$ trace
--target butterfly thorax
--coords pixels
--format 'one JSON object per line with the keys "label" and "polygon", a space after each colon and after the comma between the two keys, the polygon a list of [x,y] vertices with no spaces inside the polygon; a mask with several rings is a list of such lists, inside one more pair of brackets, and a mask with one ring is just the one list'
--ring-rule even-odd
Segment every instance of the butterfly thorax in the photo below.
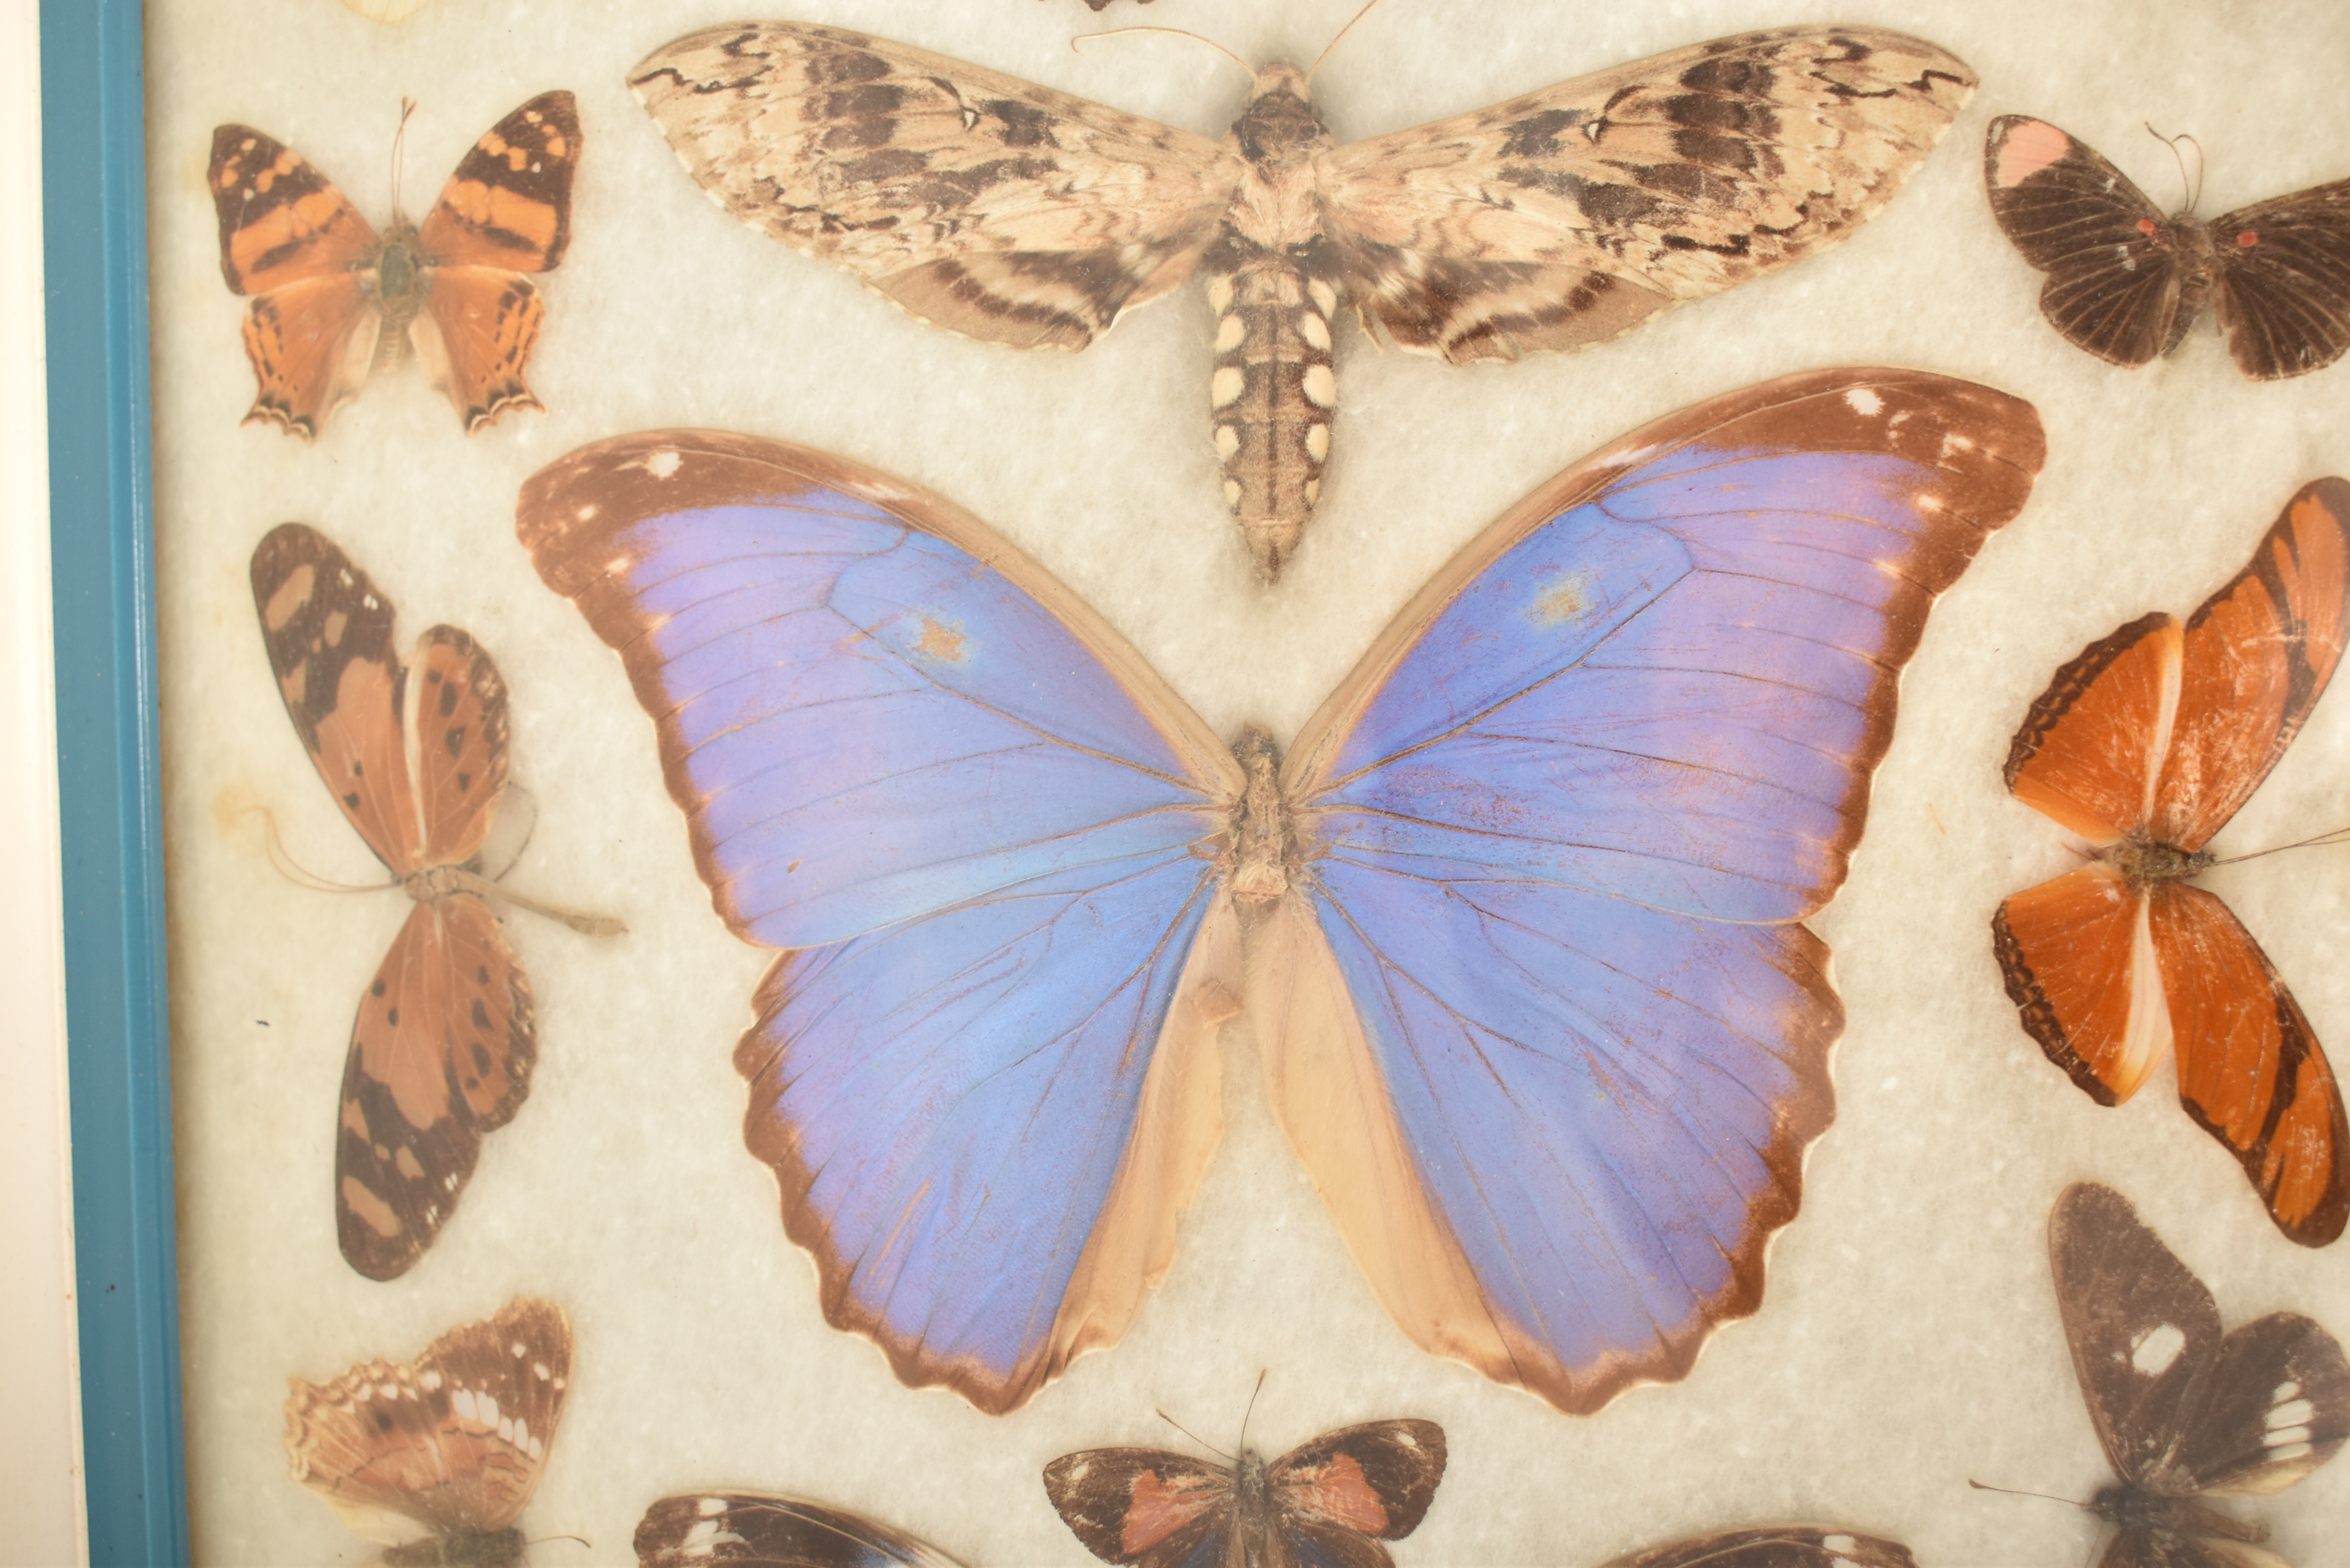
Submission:
{"label": "butterfly thorax", "polygon": [[1267,1464],[1258,1452],[1243,1446],[1234,1476],[1232,1525],[1222,1568],[1272,1568],[1287,1559],[1278,1552],[1278,1511]]}
{"label": "butterfly thorax", "polygon": [[405,358],[409,341],[409,326],[418,315],[429,292],[428,259],[416,227],[403,216],[396,215],[373,262],[373,290],[381,318],[371,369],[392,369]]}
{"label": "butterfly thorax", "polygon": [[525,1539],[519,1527],[491,1532],[467,1532],[443,1537],[432,1537],[388,1549],[381,1559],[388,1568],[518,1568],[524,1558]]}
{"label": "butterfly thorax", "polygon": [[1246,788],[1232,813],[1229,839],[1232,859],[1230,885],[1233,897],[1250,902],[1269,902],[1286,894],[1296,847],[1291,815],[1279,792],[1277,752],[1265,732],[1253,728],[1244,732],[1234,752],[1247,777]]}
{"label": "butterfly thorax", "polygon": [[419,903],[431,903],[461,892],[477,892],[482,879],[460,867],[444,865],[427,867],[409,875],[402,879],[401,886],[412,900]]}
{"label": "butterfly thorax", "polygon": [[1275,63],[1259,71],[1247,107],[1227,133],[1226,145],[1248,165],[1225,220],[1244,237],[1269,249],[1285,248],[1317,238],[1323,227],[1309,166],[1315,157],[1336,145],[1317,109],[1311,103],[1303,74],[1290,65]]}
{"label": "butterfly thorax", "polygon": [[1202,257],[1210,301],[1218,317],[1211,393],[1214,441],[1222,464],[1222,493],[1245,531],[1261,575],[1271,581],[1285,563],[1318,496],[1337,392],[1331,366],[1331,327],[1338,304],[1339,264],[1326,235],[1310,161],[1335,144],[1295,67],[1276,64],[1260,71],[1250,103],[1224,140],[1245,165],[1217,235]]}
{"label": "butterfly thorax", "polygon": [[2119,841],[2098,851],[2096,858],[2114,867],[2133,889],[2145,889],[2158,885],[2188,879],[2209,868],[2215,859],[2209,852],[2189,851],[2158,839],[2141,826]]}
{"label": "butterfly thorax", "polygon": [[2098,1490],[2088,1506],[2093,1512],[2124,1532],[2144,1532],[2160,1540],[2220,1539],[2256,1542],[2266,1540],[2269,1532],[2264,1524],[2241,1521],[2189,1499],[2166,1496],[2140,1487],[2119,1482]]}

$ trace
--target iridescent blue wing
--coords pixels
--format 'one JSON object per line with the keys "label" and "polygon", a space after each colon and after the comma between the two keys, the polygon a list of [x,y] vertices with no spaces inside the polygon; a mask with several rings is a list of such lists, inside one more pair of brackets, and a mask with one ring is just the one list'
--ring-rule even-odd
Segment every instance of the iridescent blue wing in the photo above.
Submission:
{"label": "iridescent blue wing", "polygon": [[1553,481],[1496,523],[1422,592],[1300,736],[1282,771],[1302,845],[1295,897],[1260,925],[1250,993],[1277,1109],[1378,1293],[1412,1338],[1575,1412],[1594,1410],[1629,1384],[1684,1375],[1712,1325],[1758,1305],[1767,1238],[1796,1212],[1804,1148],[1833,1119],[1827,1055],[1843,1021],[1821,942],[1799,924],[1839,887],[1893,723],[1896,682],[1936,596],[2024,501],[2043,453],[2037,415],[2003,394],[1918,372],[1845,369],[1789,378],[1699,406],[1632,435]]}
{"label": "iridescent blue wing", "polygon": [[743,437],[672,431],[584,447],[525,485],[517,526],[543,576],[624,657],[719,913],[740,936],[786,951],[767,975],[735,1062],[752,1085],[745,1142],[777,1171],[787,1231],[817,1256],[827,1318],[876,1338],[908,1383],[946,1383],[991,1412],[1014,1408],[1084,1349],[1116,1340],[1171,1254],[1173,1228],[1221,1130],[1211,1020],[1238,1005],[1232,913],[1216,878],[1216,844],[1243,784],[1233,756],[1099,618],[974,519],[938,499],[822,453]]}

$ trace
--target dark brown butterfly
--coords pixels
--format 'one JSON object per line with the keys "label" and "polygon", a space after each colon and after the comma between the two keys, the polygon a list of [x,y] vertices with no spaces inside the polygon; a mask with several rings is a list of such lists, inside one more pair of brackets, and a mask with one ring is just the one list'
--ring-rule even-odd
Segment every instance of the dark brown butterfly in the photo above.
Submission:
{"label": "dark brown butterfly", "polygon": [[957,1562],[923,1542],[847,1511],[783,1496],[746,1491],[719,1491],[666,1496],[650,1506],[636,1530],[633,1542],[640,1568],[712,1568],[722,1563],[751,1568],[962,1568]]}
{"label": "dark brown butterfly", "polygon": [[1243,1446],[1237,1469],[1166,1450],[1134,1448],[1094,1449],[1064,1456],[1046,1466],[1044,1481],[1054,1505],[1083,1545],[1106,1563],[1162,1568],[1389,1568],[1393,1560],[1379,1542],[1404,1538],[1422,1521],[1444,1472],[1446,1451],[1443,1429],[1427,1419],[1390,1419],[1347,1427],[1310,1440],[1271,1462]]}
{"label": "dark brown butterfly", "polygon": [[2350,1366],[2334,1337],[2306,1316],[2277,1312],[2224,1334],[2212,1294],[2137,1218],[2128,1199],[2103,1185],[2084,1182],[2066,1189],[2051,1215],[2050,1247],[2059,1303],[2080,1387],[2118,1481],[2099,1490],[2088,1506],[2117,1532],[2104,1551],[2099,1568],[2272,1568],[2282,1560],[2250,1548],[2267,1530],[2196,1501],[2204,1493],[2272,1493],[2291,1485],[2330,1459],[2350,1435]]}
{"label": "dark brown butterfly", "polygon": [[518,1297],[492,1318],[451,1330],[435,1339],[412,1364],[365,1361],[322,1386],[294,1376],[286,1407],[285,1441],[294,1478],[324,1497],[354,1532],[392,1545],[385,1563],[508,1568],[522,1562],[524,1540],[515,1523],[538,1483],[567,1395],[573,1336],[565,1312],[546,1301]]}
{"label": "dark brown butterfly", "polygon": [[2046,121],[2009,115],[1992,121],[1985,146],[1985,177],[1992,213],[2030,265],[2049,275],[2040,300],[2044,316],[2069,341],[2110,363],[2134,369],[2175,349],[2211,298],[2230,351],[2247,378],[2272,379],[2305,374],[2331,364],[2350,348],[2350,180],[2338,181],[2230,212],[2206,223],[2184,210],[2168,218],[2126,175],[2096,152]]}
{"label": "dark brown butterfly", "polygon": [[1772,1526],[1728,1531],[1659,1546],[1612,1561],[1604,1568],[1918,1568],[1908,1548],[1898,1542],[1828,1526]]}

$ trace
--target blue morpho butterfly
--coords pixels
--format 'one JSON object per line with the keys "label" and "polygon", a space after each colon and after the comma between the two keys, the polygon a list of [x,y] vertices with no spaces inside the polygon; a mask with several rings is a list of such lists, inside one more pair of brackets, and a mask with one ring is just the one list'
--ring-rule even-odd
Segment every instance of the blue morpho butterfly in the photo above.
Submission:
{"label": "blue morpho butterfly", "polygon": [[1175,1227],[1222,1131],[1216,1024],[1246,1004],[1278,1116],[1384,1306],[1416,1344],[1583,1413],[1635,1383],[1683,1376],[1713,1324],[1759,1306],[1767,1239],[1797,1211],[1804,1152],[1833,1118],[1827,1056],[1843,1022],[1823,942],[1801,925],[1840,885],[1894,722],[1896,684],[1936,597],[2025,499],[2044,452],[2036,412],[2010,396],[1922,372],[1842,369],[1787,378],[1706,402],[1628,436],[1551,480],[1482,532],[1409,603],[1284,754],[1260,731],[1223,742],[1102,618],[987,526],[941,498],[840,458],[749,436],[676,431],[619,437],[571,452],[525,483],[517,527],[541,574],[625,659],[719,913],[740,937],[781,950],[734,1058],[750,1088],[745,1142],[778,1176],[787,1233],[817,1258],[827,1319],[876,1339],[909,1385],[947,1384],[990,1413],[1016,1408],[1081,1352],[1116,1341],[1171,1259]]}

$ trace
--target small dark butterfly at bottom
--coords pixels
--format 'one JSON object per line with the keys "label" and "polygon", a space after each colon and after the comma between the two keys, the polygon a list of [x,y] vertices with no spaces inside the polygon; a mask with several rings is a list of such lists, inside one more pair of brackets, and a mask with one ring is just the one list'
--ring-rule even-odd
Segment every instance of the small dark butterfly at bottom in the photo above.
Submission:
{"label": "small dark butterfly at bottom", "polygon": [[2350,1367],[2335,1337],[2308,1317],[2280,1311],[2224,1334],[2212,1294],[2138,1218],[2127,1199],[2103,1185],[2082,1183],[2066,1189],[2051,1215],[2050,1249],[2059,1306],[2080,1387],[2117,1480],[2098,1491],[2087,1507],[2115,1529],[2098,1568],[2290,1568],[2273,1553],[2257,1547],[2268,1530],[2197,1501],[2207,1493],[2271,1494],[2292,1485],[2329,1459],[2350,1435]]}
{"label": "small dark butterfly at bottom", "polygon": [[1064,1456],[1045,1467],[1044,1483],[1055,1509],[1084,1545],[1104,1562],[1149,1568],[1388,1568],[1393,1560],[1379,1542],[1405,1538],[1422,1521],[1444,1472],[1447,1448],[1441,1427],[1425,1419],[1389,1419],[1338,1428],[1298,1447],[1269,1463],[1244,1446],[1236,1469],[1166,1450],[1134,1448],[1092,1449]]}
{"label": "small dark butterfly at bottom", "polygon": [[633,1543],[640,1568],[707,1568],[717,1563],[747,1568],[962,1568],[961,1564],[928,1543],[850,1511],[788,1497],[749,1491],[712,1491],[667,1496],[651,1504],[636,1528]]}
{"label": "small dark butterfly at bottom", "polygon": [[285,1441],[294,1479],[320,1494],[356,1534],[391,1545],[381,1560],[395,1568],[513,1568],[523,1561],[524,1538],[515,1523],[537,1486],[567,1395],[573,1334],[563,1309],[542,1300],[517,1297],[491,1318],[452,1329],[435,1339],[412,1364],[363,1361],[324,1385],[293,1376],[286,1408]]}
{"label": "small dark butterfly at bottom", "polygon": [[1656,1547],[1611,1561],[1605,1568],[1917,1568],[1916,1561],[1904,1544],[1833,1526],[1783,1525],[1731,1530]]}
{"label": "small dark butterfly at bottom", "polygon": [[2069,342],[2111,363],[2134,369],[2176,349],[2210,299],[2238,368],[2250,379],[2272,379],[2306,374],[2332,364],[2350,348],[2350,180],[2339,181],[2234,210],[2207,223],[2185,210],[2168,217],[2120,171],[2094,151],[2047,121],[2008,115],[1993,121],[1985,144],[1985,177],[1991,211],[2006,235],[2033,267],[2049,275],[2040,300],[2043,315]]}

